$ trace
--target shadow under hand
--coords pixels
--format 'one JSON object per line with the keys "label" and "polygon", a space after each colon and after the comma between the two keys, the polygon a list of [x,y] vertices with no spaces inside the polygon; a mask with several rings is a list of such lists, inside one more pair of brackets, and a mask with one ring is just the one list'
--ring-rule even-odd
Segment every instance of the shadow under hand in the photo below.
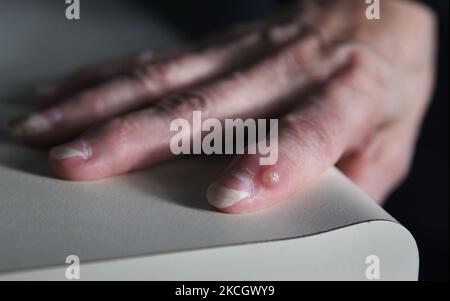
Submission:
{"label": "shadow under hand", "polygon": [[172,161],[158,165],[147,170],[131,174],[127,178],[130,184],[150,195],[165,201],[174,202],[185,207],[210,211],[212,210],[207,201],[206,196],[206,191],[211,182],[215,180],[230,162],[231,158],[207,157],[190,157]]}
{"label": "shadow under hand", "polygon": [[10,121],[28,114],[34,109],[36,108],[36,105],[33,101],[33,96],[31,92],[25,91],[27,92],[19,92],[12,95],[0,96],[0,143],[17,143],[12,138],[10,133],[8,131],[8,125]]}
{"label": "shadow under hand", "polygon": [[27,173],[31,173],[35,175],[46,177],[54,177],[49,166],[48,161],[48,155],[46,151],[28,148],[25,146],[17,144],[2,144],[0,148],[0,166],[16,170]]}

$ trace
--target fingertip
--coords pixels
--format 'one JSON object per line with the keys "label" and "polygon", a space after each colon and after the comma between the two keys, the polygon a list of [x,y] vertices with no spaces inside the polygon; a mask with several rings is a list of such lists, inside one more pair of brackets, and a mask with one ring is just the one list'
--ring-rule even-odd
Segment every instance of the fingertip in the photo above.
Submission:
{"label": "fingertip", "polygon": [[245,158],[240,158],[232,165],[231,169],[209,187],[207,191],[207,198],[210,205],[221,212],[232,214],[239,214],[255,212],[272,206],[276,203],[283,200],[283,196],[285,193],[285,186],[279,185],[283,177],[279,170],[281,166],[260,166],[253,160],[249,160]]}
{"label": "fingertip", "polygon": [[52,168],[56,175],[61,178],[72,181],[83,181],[96,179],[97,177],[96,173],[89,170],[90,161],[92,160],[93,154],[91,146],[86,141],[79,141],[55,147],[50,150],[49,157],[49,161]]}
{"label": "fingertip", "polygon": [[52,158],[49,159],[50,165],[55,175],[60,178],[63,179],[71,181],[82,181],[87,180],[84,174],[77,172],[78,168],[74,162],[73,161],[75,160],[56,160]]}
{"label": "fingertip", "polygon": [[11,135],[22,140],[33,145],[35,141],[37,145],[41,145],[44,140],[49,140],[48,138],[52,135],[54,131],[60,124],[63,120],[63,117],[60,111],[56,108],[55,108],[45,110],[33,113],[30,115],[18,118],[11,120],[8,124],[8,128]]}
{"label": "fingertip", "polygon": [[12,138],[16,139],[17,141],[33,147],[42,148],[46,147],[51,146],[51,139],[47,139],[45,135],[40,134],[34,132],[27,127],[26,123],[27,117],[20,117],[9,121],[7,125],[7,129]]}

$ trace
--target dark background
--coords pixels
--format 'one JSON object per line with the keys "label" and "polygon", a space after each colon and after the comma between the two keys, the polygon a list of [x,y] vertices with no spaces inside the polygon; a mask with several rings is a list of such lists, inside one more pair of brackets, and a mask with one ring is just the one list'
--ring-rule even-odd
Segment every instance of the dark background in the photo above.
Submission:
{"label": "dark background", "polygon": [[417,151],[412,171],[406,183],[396,192],[392,195],[386,206],[387,211],[391,214],[411,231],[418,243],[421,261],[420,270],[420,280],[448,280],[449,276],[449,150],[449,92],[448,87],[449,79],[448,44],[449,36],[448,9],[449,1],[443,0],[432,3],[438,13],[440,20],[438,74],[438,78],[432,104],[424,124],[421,137],[418,144]]}
{"label": "dark background", "polygon": [[[449,179],[449,129],[448,56],[448,0],[437,0],[435,1],[423,1],[434,8],[440,19],[438,77],[433,102],[424,124],[412,170],[408,180],[390,198],[385,206],[386,210],[411,231],[417,242],[419,247],[421,261],[420,272],[420,280],[448,280],[449,234],[449,191],[448,187]],[[150,1],[140,4],[152,10],[156,10],[178,28],[183,30],[187,37],[194,39],[211,32],[225,28],[229,25],[238,22],[248,21],[269,15],[284,1],[258,0],[244,0],[210,1],[206,0],[186,1],[169,1]]]}

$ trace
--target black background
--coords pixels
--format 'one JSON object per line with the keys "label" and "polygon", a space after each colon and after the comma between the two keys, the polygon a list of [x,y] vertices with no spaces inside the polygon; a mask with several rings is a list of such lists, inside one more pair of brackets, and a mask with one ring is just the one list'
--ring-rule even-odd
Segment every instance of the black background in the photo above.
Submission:
{"label": "black background", "polygon": [[439,10],[440,18],[440,40],[438,69],[438,77],[433,102],[424,124],[421,137],[418,144],[417,152],[412,171],[406,183],[396,192],[392,195],[385,208],[412,232],[419,246],[421,264],[420,280],[448,280],[449,256],[449,165],[449,107],[448,40],[449,33],[448,14],[448,1],[441,1],[447,4],[445,10]]}

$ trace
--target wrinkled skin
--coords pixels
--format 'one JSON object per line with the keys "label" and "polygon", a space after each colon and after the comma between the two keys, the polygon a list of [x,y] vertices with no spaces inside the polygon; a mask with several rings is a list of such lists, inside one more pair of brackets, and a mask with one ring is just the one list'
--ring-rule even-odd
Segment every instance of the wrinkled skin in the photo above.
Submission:
{"label": "wrinkled skin", "polygon": [[268,207],[301,190],[332,165],[337,165],[354,183],[380,203],[407,175],[421,123],[429,101],[433,84],[435,19],[431,12],[412,1],[382,1],[381,20],[366,20],[364,1],[335,0],[331,1],[303,1],[267,20],[237,28],[193,47],[169,54],[151,54],[147,52],[136,57],[83,70],[63,81],[41,89],[38,99],[43,107],[36,114],[11,122],[12,133],[33,145],[44,146],[60,146],[51,152],[50,163],[57,176],[70,180],[92,180],[117,175],[144,168],[173,157],[169,149],[171,121],[178,118],[191,119],[193,110],[202,111],[203,118],[260,118],[279,117],[279,161],[273,166],[259,166],[258,155],[239,155],[208,191],[208,199],[212,205],[224,212],[233,213],[249,212]]}

